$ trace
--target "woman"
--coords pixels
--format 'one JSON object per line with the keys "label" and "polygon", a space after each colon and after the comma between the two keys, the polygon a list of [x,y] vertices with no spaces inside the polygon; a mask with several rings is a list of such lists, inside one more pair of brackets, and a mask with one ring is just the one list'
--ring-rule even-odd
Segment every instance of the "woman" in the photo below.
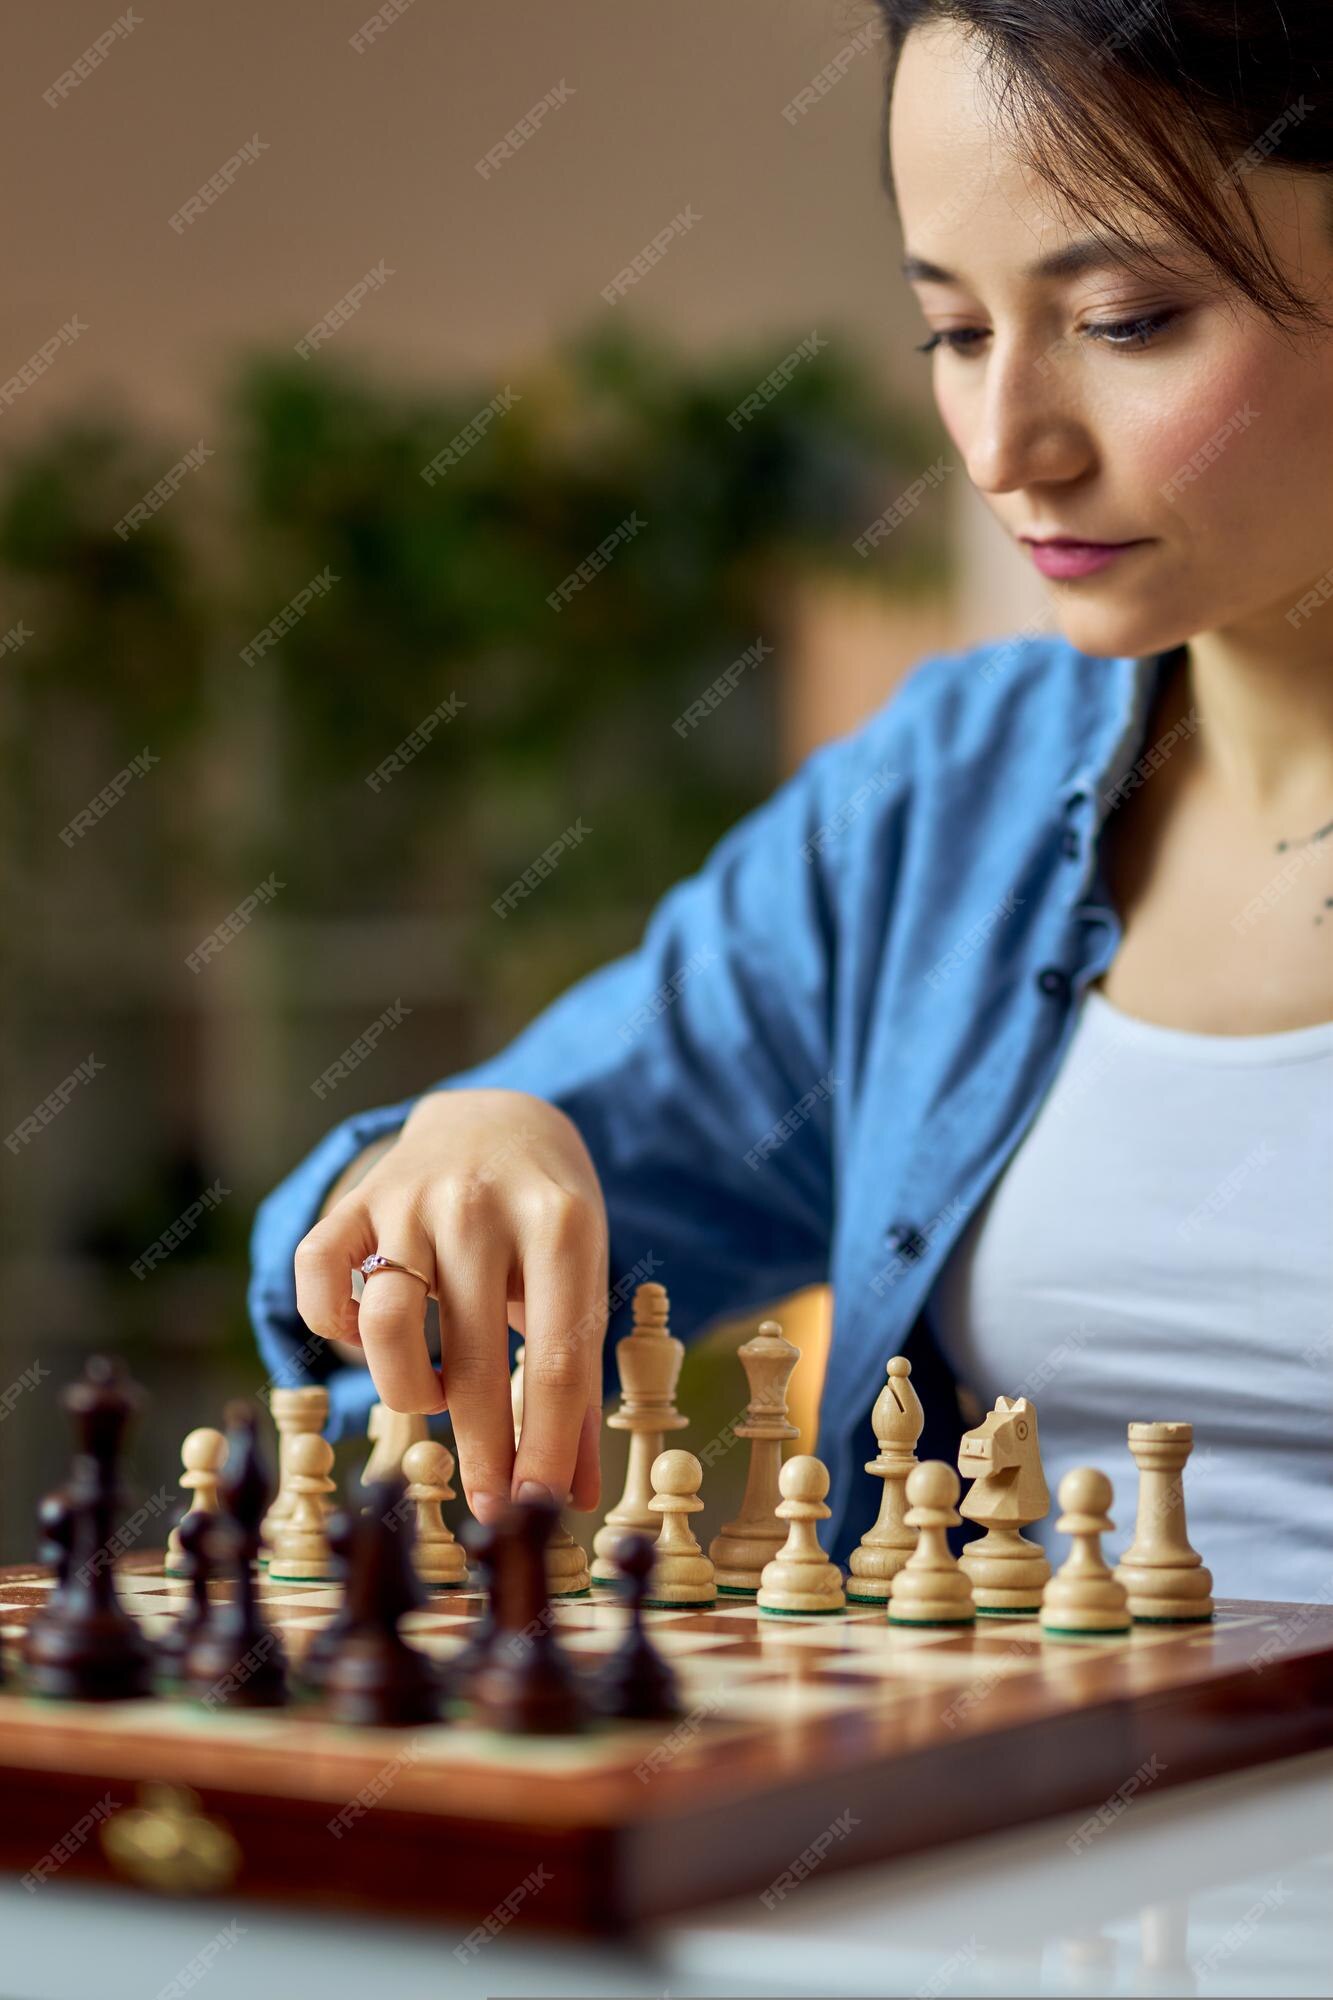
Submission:
{"label": "woman", "polygon": [[[1122,1530],[1135,1501],[1124,1426],[1133,1417],[1192,1419],[1191,1530],[1224,1595],[1314,1598],[1333,1583],[1333,1519],[1327,1503],[1333,1202],[1333,152],[1330,13],[1323,0],[883,0],[890,55],[887,155],[942,416],[964,471],[1049,582],[1050,630],[927,661],[859,732],[820,751],[659,905],[636,952],[580,982],[497,1057],[408,1102],[349,1119],[268,1199],[256,1223],[252,1307],[267,1360],[293,1380],[316,1348],[344,1426],[376,1395],[403,1411],[446,1407],[423,1337],[423,1286],[439,1293],[447,1393],[468,1505],[481,1518],[534,1489],[595,1506],[608,1275],[661,1273],[679,1332],[827,1276],[836,1302],[819,1449],[832,1470],[832,1550],[843,1557],[873,1512],[868,1413],[894,1351],[913,1356],[938,1451],[952,1451],[950,1373],[982,1398],[1026,1390],[1038,1402],[1048,1477],[1093,1461],[1117,1481]],[[527,1413],[516,1458],[509,1418],[507,1324],[526,1328]],[[375,1250],[401,1266],[370,1277],[358,1310],[349,1273]]]}

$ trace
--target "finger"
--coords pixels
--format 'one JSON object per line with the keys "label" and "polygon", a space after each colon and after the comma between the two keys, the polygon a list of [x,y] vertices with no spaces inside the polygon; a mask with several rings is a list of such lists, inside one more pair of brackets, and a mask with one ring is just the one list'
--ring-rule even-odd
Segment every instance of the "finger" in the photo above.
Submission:
{"label": "finger", "polygon": [[[578,1511],[591,1512],[597,1508],[601,1493],[601,1473],[600,1458],[603,1411],[599,1400],[587,1409],[580,1434],[571,1492],[573,1505]],[[594,1374],[600,1378],[599,1357],[594,1356]]]}
{"label": "finger", "polygon": [[[436,1414],[447,1407],[439,1374],[431,1362],[425,1336],[426,1289],[419,1280],[403,1272],[381,1271],[366,1278],[357,1318],[363,1351],[380,1400],[396,1412]],[[392,1221],[374,1217],[377,1246],[392,1258],[431,1275],[434,1270],[434,1247],[419,1222],[396,1208]]]}
{"label": "finger", "polygon": [[514,1459],[514,1441],[508,1355],[506,1296],[508,1258],[495,1232],[480,1229],[440,1259],[440,1303],[444,1386],[452,1419],[459,1474],[471,1515],[482,1523],[496,1521],[509,1505]]}
{"label": "finger", "polygon": [[524,1422],[515,1461],[513,1489],[516,1498],[537,1498],[523,1489],[530,1484],[545,1489],[562,1505],[571,1491],[585,1417],[593,1398],[592,1363],[598,1363],[606,1319],[606,1239],[598,1218],[584,1201],[557,1188],[544,1196],[540,1218],[526,1230],[523,1262],[526,1329]]}
{"label": "finger", "polygon": [[344,1204],[314,1226],[298,1246],[294,1257],[297,1309],[304,1324],[319,1337],[358,1342],[358,1305],[352,1295],[352,1272],[373,1247],[371,1220],[362,1204]]}

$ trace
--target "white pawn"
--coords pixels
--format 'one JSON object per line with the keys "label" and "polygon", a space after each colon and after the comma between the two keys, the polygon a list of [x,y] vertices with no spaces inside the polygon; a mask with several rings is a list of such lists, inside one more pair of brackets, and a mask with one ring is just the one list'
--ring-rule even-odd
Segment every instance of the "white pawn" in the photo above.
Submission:
{"label": "white pawn", "polygon": [[442,1443],[428,1439],[412,1444],[403,1455],[401,1471],[409,1483],[405,1498],[416,1506],[413,1558],[418,1578],[429,1586],[454,1588],[467,1585],[468,1575],[465,1555],[442,1516],[441,1503],[456,1497],[451,1483],[454,1470],[454,1457]]}
{"label": "white pawn", "polygon": [[270,1412],[278,1433],[277,1491],[261,1525],[262,1544],[259,1559],[262,1565],[267,1565],[274,1532],[279,1522],[289,1515],[292,1502],[286,1486],[291,1442],[296,1435],[308,1432],[324,1432],[329,1417],[329,1392],[323,1385],[306,1385],[298,1388],[273,1387],[269,1395]]}
{"label": "white pawn", "polygon": [[713,1564],[703,1553],[686,1517],[704,1506],[697,1494],[702,1480],[702,1465],[694,1455],[680,1448],[660,1453],[651,1466],[652,1499],[649,1508],[662,1519],[645,1605],[674,1608],[713,1605],[717,1599]]}
{"label": "white pawn", "polygon": [[830,1517],[831,1509],[824,1503],[830,1481],[826,1467],[814,1456],[797,1455],[784,1463],[779,1474],[779,1488],[783,1497],[776,1509],[776,1517],[789,1523],[787,1539],[777,1555],[764,1566],[756,1602],[761,1611],[774,1614],[819,1614],[845,1611],[845,1600],[841,1572],[826,1556],[818,1540],[817,1521]]}
{"label": "white pawn", "polygon": [[[192,1496],[187,1511],[216,1514],[220,1507],[219,1485],[228,1450],[226,1438],[216,1429],[204,1427],[191,1431],[183,1441],[181,1452],[183,1472],[180,1482],[181,1489]],[[183,1575],[183,1553],[180,1547],[178,1530],[173,1528],[168,1537],[164,1570],[168,1575]]]}
{"label": "white pawn", "polygon": [[326,1527],[329,1509],[325,1496],[335,1490],[335,1482],[329,1475],[334,1459],[333,1446],[317,1432],[306,1432],[293,1437],[289,1448],[287,1489],[293,1497],[291,1512],[274,1527],[268,1575],[275,1582],[322,1581],[331,1574],[333,1566]]}
{"label": "white pawn", "polygon": [[1039,1619],[1044,1632],[1054,1635],[1123,1633],[1131,1629],[1128,1593],[1104,1560],[1100,1536],[1114,1528],[1109,1512],[1114,1492],[1108,1476],[1092,1467],[1070,1470],[1059,1483],[1058,1496],[1062,1512],[1055,1526],[1074,1540],[1066,1562],[1045,1585]]}
{"label": "white pawn", "polygon": [[909,1504],[905,1522],[919,1531],[917,1546],[902,1569],[892,1578],[888,1608],[889,1623],[912,1625],[950,1625],[975,1623],[975,1609],[970,1580],[948,1548],[947,1529],[961,1520],[957,1507],[961,1484],[955,1470],[944,1461],[925,1461],[915,1467],[906,1480],[905,1496]]}

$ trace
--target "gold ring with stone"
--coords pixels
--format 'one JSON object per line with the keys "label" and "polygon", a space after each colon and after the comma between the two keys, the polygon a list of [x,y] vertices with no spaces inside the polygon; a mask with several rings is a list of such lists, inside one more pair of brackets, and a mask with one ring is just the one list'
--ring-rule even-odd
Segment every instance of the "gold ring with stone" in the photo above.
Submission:
{"label": "gold ring with stone", "polygon": [[432,1282],[427,1276],[408,1264],[393,1259],[377,1251],[366,1257],[359,1266],[364,1279],[382,1272],[394,1272],[406,1274],[423,1283],[429,1296],[432,1291]]}

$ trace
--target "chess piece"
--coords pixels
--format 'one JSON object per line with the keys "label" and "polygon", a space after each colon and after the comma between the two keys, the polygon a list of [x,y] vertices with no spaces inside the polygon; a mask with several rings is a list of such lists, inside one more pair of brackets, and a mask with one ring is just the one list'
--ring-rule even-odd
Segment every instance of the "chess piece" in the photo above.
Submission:
{"label": "chess piece", "polygon": [[893,1356],[886,1365],[886,1382],[873,1407],[871,1423],[880,1448],[876,1458],[864,1465],[866,1472],[884,1481],[878,1518],[850,1557],[846,1596],[852,1602],[887,1603],[893,1576],[904,1566],[916,1544],[916,1533],[906,1526],[905,1482],[916,1463],[915,1449],[924,1425],[924,1412],[910,1379],[911,1363],[903,1356]]}
{"label": "chess piece", "polygon": [[589,1593],[591,1579],[585,1550],[574,1539],[562,1520],[558,1517],[547,1551],[549,1582],[552,1595],[564,1598],[585,1596]]}
{"label": "chess piece", "polygon": [[269,1394],[269,1408],[278,1433],[278,1490],[262,1524],[261,1563],[267,1563],[275,1529],[292,1513],[293,1497],[288,1490],[289,1458],[291,1444],[297,1436],[322,1433],[328,1420],[329,1392],[323,1385],[306,1385],[296,1388],[274,1388]]}
{"label": "chess piece", "polygon": [[953,1468],[943,1461],[928,1460],[917,1465],[906,1478],[905,1495],[908,1502],[907,1525],[919,1531],[917,1545],[902,1569],[892,1577],[887,1617],[891,1624],[920,1626],[971,1624],[976,1619],[970,1581],[948,1548],[947,1529],[960,1521],[957,1505],[961,1485]]}
{"label": "chess piece", "polygon": [[1100,1537],[1114,1528],[1109,1515],[1113,1487],[1104,1472],[1084,1466],[1068,1472],[1059,1483],[1058,1495],[1062,1512],[1055,1525],[1074,1539],[1070,1555],[1044,1588],[1039,1617],[1043,1631],[1054,1636],[1121,1633],[1131,1629],[1127,1593],[1104,1560]]}
{"label": "chess piece", "polygon": [[62,1487],[44,1496],[36,1510],[39,1532],[38,1561],[51,1567],[54,1573],[50,1592],[30,1623],[21,1645],[21,1657],[27,1659],[35,1642],[34,1635],[45,1622],[58,1621],[63,1613],[71,1572],[71,1561],[75,1516],[68,1491]]}
{"label": "chess piece", "polygon": [[419,1602],[411,1571],[411,1509],[405,1505],[406,1484],[401,1474],[369,1484],[366,1512],[338,1524],[340,1545],[346,1544],[348,1568],[346,1598],[347,1615],[335,1642],[327,1651],[320,1681],[332,1720],[379,1727],[409,1727],[435,1720],[439,1712],[440,1684],[427,1656],[404,1640],[399,1629],[401,1618]]}
{"label": "chess piece", "polygon": [[409,1482],[405,1498],[415,1509],[413,1556],[417,1577],[431,1587],[456,1589],[468,1585],[466,1555],[442,1517],[441,1502],[456,1498],[451,1482],[454,1469],[454,1457],[443,1444],[428,1438],[410,1446],[403,1456],[402,1473]]}
{"label": "chess piece", "polygon": [[842,1613],[846,1608],[841,1572],[826,1556],[818,1540],[817,1521],[829,1518],[831,1511],[825,1502],[830,1476],[821,1461],[810,1455],[799,1455],[788,1460],[780,1469],[779,1486],[782,1497],[776,1517],[789,1523],[787,1538],[776,1556],[765,1565],[757,1598],[758,1610],[773,1615]]}
{"label": "chess piece", "polygon": [[668,1295],[662,1285],[648,1281],[635,1287],[631,1332],[617,1343],[616,1354],[621,1390],[620,1408],[607,1418],[607,1427],[631,1433],[625,1485],[621,1500],[609,1511],[593,1539],[592,1585],[617,1586],[621,1578],[615,1552],[625,1535],[640,1534],[656,1540],[661,1521],[651,1510],[651,1465],[663,1450],[665,1433],[687,1426],[688,1420],[676,1410],[674,1399],[684,1354],[683,1344],[668,1333]]}
{"label": "chess piece", "polygon": [[1131,1422],[1128,1427],[1129,1447],[1141,1474],[1134,1541],[1117,1566],[1116,1575],[1128,1592],[1130,1614],[1136,1622],[1204,1622],[1213,1617],[1212,1576],[1188,1541],[1183,1490],[1183,1469],[1193,1447],[1193,1426],[1185,1422]]}
{"label": "chess piece", "polygon": [[1027,1397],[1010,1399],[1000,1396],[982,1424],[962,1437],[957,1465],[959,1473],[973,1482],[958,1511],[963,1519],[985,1524],[988,1532],[966,1545],[958,1559],[971,1584],[976,1612],[992,1616],[1032,1616],[1040,1609],[1043,1587],[1052,1575],[1044,1550],[1023,1536],[1020,1529],[1045,1516],[1050,1502],[1040,1457],[1035,1408]]}
{"label": "chess piece", "polygon": [[498,1525],[469,1518],[463,1523],[460,1538],[475,1578],[475,1587],[482,1600],[482,1610],[463,1648],[452,1660],[452,1682],[455,1693],[463,1699],[468,1698],[473,1677],[489,1657],[497,1629],[495,1608],[498,1583],[499,1554],[502,1538]]}
{"label": "chess piece", "polygon": [[375,1403],[369,1412],[367,1433],[373,1448],[359,1480],[363,1489],[399,1473],[403,1456],[410,1445],[428,1438],[428,1425],[425,1416],[392,1411],[384,1403]]}
{"label": "chess piece", "polygon": [[[186,1510],[215,1515],[220,1507],[219,1482],[227,1451],[226,1440],[219,1430],[204,1427],[193,1430],[184,1439],[181,1447],[182,1473],[180,1484],[183,1491],[192,1496]],[[183,1560],[177,1524],[168,1537],[163,1571],[169,1575],[186,1576],[190,1573]]]}
{"label": "chess piece", "polygon": [[68,1488],[59,1488],[44,1496],[38,1505],[37,1516],[39,1531],[38,1560],[54,1570],[53,1595],[58,1596],[69,1584],[74,1517]]}
{"label": "chess piece", "polygon": [[494,1583],[492,1598],[495,1627],[488,1649],[466,1684],[476,1721],[506,1734],[565,1734],[579,1731],[585,1722],[584,1709],[574,1677],[556,1638],[546,1559],[547,1546],[558,1516],[555,1506],[519,1502],[506,1512],[493,1534]]}
{"label": "chess piece", "polygon": [[222,1513],[219,1517],[217,1547],[224,1548],[234,1572],[230,1599],[212,1604],[207,1620],[184,1656],[183,1677],[192,1693],[211,1709],[223,1705],[247,1708],[283,1706],[287,1699],[286,1659],[280,1637],[264,1617],[257,1594],[256,1567],[262,1522],[273,1489],[259,1452],[256,1412],[252,1404],[240,1402],[227,1406],[228,1455],[221,1482]]}
{"label": "chess piece", "polygon": [[[327,1537],[328,1495],[336,1489],[330,1473],[334,1459],[333,1447],[318,1431],[298,1431],[288,1440],[287,1489],[290,1509],[279,1517],[271,1531],[268,1574],[275,1583],[322,1581],[331,1575],[333,1563]],[[264,1520],[271,1521],[274,1513],[271,1507]]]}
{"label": "chess piece", "polygon": [[298,1662],[298,1678],[307,1689],[318,1691],[322,1689],[327,1666],[352,1622],[346,1587],[348,1579],[355,1524],[360,1517],[348,1510],[339,1510],[331,1514],[324,1527],[330,1557],[330,1580],[341,1589],[340,1601],[332,1617],[315,1633]]}
{"label": "chess piece", "polygon": [[62,1392],[62,1406],[73,1421],[78,1449],[63,1499],[64,1515],[57,1499],[47,1526],[57,1529],[69,1563],[56,1600],[30,1629],[24,1651],[33,1692],[61,1699],[102,1702],[140,1698],[151,1693],[151,1650],[138,1624],[121,1603],[114,1581],[115,1526],[121,1507],[119,1468],[126,1427],[140,1399],[119,1365],[101,1356],[89,1359],[81,1379]]}
{"label": "chess piece", "polygon": [[187,1604],[155,1645],[158,1670],[164,1679],[175,1680],[183,1674],[185,1656],[207,1624],[212,1609],[209,1586],[213,1571],[219,1525],[218,1512],[194,1509],[184,1516],[178,1528],[178,1567],[173,1573],[188,1578],[190,1592]]}
{"label": "chess piece", "polygon": [[649,1471],[654,1495],[650,1507],[661,1523],[655,1547],[655,1558],[645,1604],[656,1607],[701,1607],[713,1604],[717,1597],[712,1563],[703,1553],[686,1517],[704,1506],[698,1495],[703,1470],[698,1459],[682,1449],[673,1449],[658,1455]]}
{"label": "chess piece", "polygon": [[622,1537],[616,1547],[616,1560],[620,1573],[620,1592],[629,1610],[629,1623],[624,1637],[597,1676],[592,1699],[596,1711],[607,1718],[628,1721],[672,1720],[682,1713],[674,1671],[649,1640],[642,1613],[655,1558],[655,1544],[649,1537],[636,1534]]}
{"label": "chess piece", "polygon": [[[566,1527],[562,1517],[558,1517],[547,1546],[548,1583],[552,1595],[564,1598],[588,1595],[591,1579],[585,1552]],[[511,1379],[511,1405],[516,1448],[521,1434],[523,1412],[525,1347],[519,1346]]]}
{"label": "chess piece", "polygon": [[778,1321],[764,1320],[754,1337],[737,1350],[751,1393],[743,1421],[735,1427],[735,1436],[750,1440],[750,1457],[740,1514],[713,1539],[709,1550],[719,1594],[753,1597],[759,1589],[763,1568],[779,1551],[786,1536],[777,1516],[782,1443],[797,1439],[799,1430],[788,1421],[786,1389],[801,1351],[785,1339]]}

